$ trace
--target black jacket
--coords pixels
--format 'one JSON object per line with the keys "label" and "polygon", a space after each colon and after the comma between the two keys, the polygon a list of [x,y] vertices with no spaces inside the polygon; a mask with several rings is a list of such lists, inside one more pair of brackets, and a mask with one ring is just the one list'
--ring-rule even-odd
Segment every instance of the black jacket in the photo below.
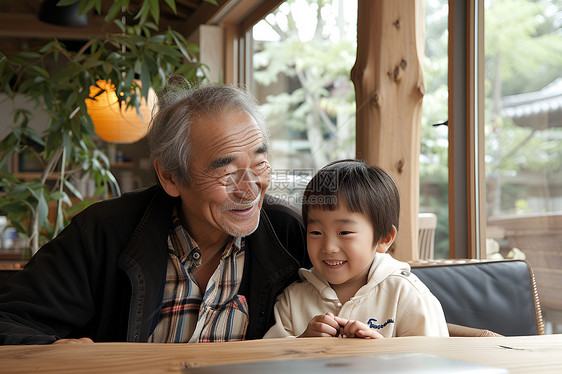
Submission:
{"label": "black jacket", "polygon": [[[158,185],[144,190],[126,194],[121,197],[96,203],[75,217],[59,236],[44,246],[8,283],[0,292],[0,344],[46,344],[61,338],[89,337],[98,342],[119,341],[146,342],[159,318],[164,278],[167,264],[167,238],[170,226],[172,209],[177,200],[168,196]],[[248,253],[242,284],[246,284],[249,309],[249,324],[246,337],[250,339],[261,338],[274,322],[273,308],[277,295],[298,277],[298,268],[310,266],[305,246],[305,234],[299,215],[286,206],[269,201],[270,197],[266,195],[257,230],[245,240]]]}

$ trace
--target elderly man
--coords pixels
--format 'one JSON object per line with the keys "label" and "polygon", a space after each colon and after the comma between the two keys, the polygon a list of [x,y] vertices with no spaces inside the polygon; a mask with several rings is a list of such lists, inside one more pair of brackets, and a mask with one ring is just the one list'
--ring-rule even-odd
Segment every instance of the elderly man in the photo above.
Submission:
{"label": "elderly man", "polygon": [[226,341],[261,338],[273,323],[272,311],[277,295],[298,277],[298,268],[309,266],[300,216],[287,207],[269,200],[265,193],[269,183],[270,166],[267,160],[268,138],[263,119],[253,97],[233,86],[209,86],[190,88],[170,87],[160,95],[158,112],[152,122],[147,139],[159,185],[95,204],[76,216],[61,234],[43,247],[0,293],[0,344],[30,344],[117,341],[144,342],[195,342]]}

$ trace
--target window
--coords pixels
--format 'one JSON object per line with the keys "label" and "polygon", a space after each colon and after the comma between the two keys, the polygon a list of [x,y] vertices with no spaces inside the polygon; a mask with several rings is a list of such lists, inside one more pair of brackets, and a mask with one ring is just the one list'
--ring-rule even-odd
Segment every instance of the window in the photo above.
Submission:
{"label": "window", "polygon": [[[285,2],[255,25],[252,30],[253,70],[251,83],[268,117],[268,124],[272,134],[272,143],[270,157],[273,169],[270,193],[286,198],[300,208],[298,197],[312,174],[331,160],[355,157],[355,105],[354,88],[349,75],[356,56],[357,7],[355,2],[336,0],[322,3],[313,0]],[[420,212],[434,212],[438,217],[435,257],[448,258],[449,241],[448,237],[447,126],[433,126],[446,121],[447,111],[447,28],[448,8],[446,0],[430,1],[426,8],[426,54],[424,70],[426,86],[422,124],[422,154],[420,158]]]}
{"label": "window", "polygon": [[434,258],[449,258],[448,163],[448,128],[446,124],[448,113],[448,23],[449,9],[447,0],[427,0],[425,6],[425,56],[423,64],[423,70],[425,86],[425,93],[423,101],[421,132],[420,175],[420,213],[434,213],[437,218],[437,224],[434,242]]}
{"label": "window", "polygon": [[[562,25],[562,2],[548,0],[488,0],[484,2],[485,22],[485,164],[486,181],[487,253],[489,258],[513,257],[526,259],[531,265],[536,277],[539,294],[546,318],[558,316],[558,324],[562,324],[562,274],[560,270],[562,262],[562,118]],[[556,329],[556,324],[547,324],[546,329]]]}
{"label": "window", "polygon": [[311,176],[320,168],[333,160],[355,157],[355,103],[354,88],[350,78],[350,72],[355,61],[356,41],[357,4],[353,1],[334,0],[330,1],[298,0],[284,2],[254,26],[252,31],[253,49],[252,62],[253,71],[251,84],[266,115],[271,135],[270,160],[273,168],[270,193],[286,199],[300,208],[299,197]]}
{"label": "window", "polygon": [[[559,270],[562,263],[562,143],[562,77],[562,3],[558,0],[475,0],[464,2],[425,0],[426,28],[424,75],[426,89],[423,107],[420,171],[420,210],[438,213],[438,234],[435,257],[525,257],[535,271],[548,332],[562,332],[562,275]],[[353,90],[348,76],[355,56],[354,46],[339,46],[345,54],[333,56],[331,44],[355,39],[355,15],[348,17],[349,3],[335,0],[320,8],[315,0],[289,0],[270,13],[263,12],[249,35],[254,37],[249,49],[247,33],[240,54],[250,53],[254,71],[242,65],[239,70],[247,77],[255,77],[252,86],[267,111],[272,128],[272,163],[276,171],[274,187],[296,189],[303,187],[311,173],[331,159],[354,156]],[[322,31],[317,34],[311,31],[294,34],[291,40],[286,39],[289,28],[301,26],[299,16],[308,19],[305,29]],[[333,64],[309,64],[324,52]],[[337,38],[327,31],[335,26],[349,35]],[[334,139],[334,131],[329,129],[345,129],[345,137]],[[323,72],[307,82],[298,75]],[[306,43],[321,35],[323,40],[315,39],[316,48],[307,49]],[[320,93],[308,101],[304,88]],[[334,143],[323,148],[329,153],[314,153],[318,147]],[[341,112],[333,111],[334,103],[342,104]],[[447,229],[447,204],[449,208],[451,226]],[[283,57],[290,55],[294,63],[292,67]],[[323,79],[327,72],[333,74],[331,80]],[[448,120],[449,126],[434,126]],[[310,129],[307,121],[317,120]],[[303,174],[294,175],[299,168],[304,170]],[[291,13],[299,8],[299,15]],[[284,171],[294,174],[290,178]]]}

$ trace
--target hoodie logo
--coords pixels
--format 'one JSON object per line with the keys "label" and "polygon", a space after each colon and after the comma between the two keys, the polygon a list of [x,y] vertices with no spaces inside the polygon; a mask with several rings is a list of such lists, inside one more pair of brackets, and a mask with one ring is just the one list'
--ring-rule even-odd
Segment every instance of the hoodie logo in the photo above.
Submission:
{"label": "hoodie logo", "polygon": [[394,323],[394,319],[389,319],[385,322],[381,324],[376,324],[377,320],[373,318],[370,318],[367,323],[370,328],[375,329],[381,329],[391,323]]}

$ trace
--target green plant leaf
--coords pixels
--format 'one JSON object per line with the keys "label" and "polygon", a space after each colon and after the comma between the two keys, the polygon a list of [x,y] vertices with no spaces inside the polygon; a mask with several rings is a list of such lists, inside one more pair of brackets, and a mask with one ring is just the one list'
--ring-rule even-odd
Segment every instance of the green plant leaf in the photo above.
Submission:
{"label": "green plant leaf", "polygon": [[146,20],[150,11],[151,5],[151,0],[147,0],[149,1],[143,1],[140,9],[136,16],[134,18],[135,20],[139,20],[139,24],[143,24]]}
{"label": "green plant leaf", "polygon": [[75,3],[81,1],[79,0],[59,0],[56,5],[59,6],[66,6],[71,5]]}
{"label": "green plant leaf", "polygon": [[[76,197],[81,200],[84,198],[80,191],[71,183],[69,181],[65,180],[64,183],[65,187]],[[71,206],[70,199],[68,205]]]}
{"label": "green plant leaf", "polygon": [[79,2],[78,13],[80,15],[82,15],[90,11],[94,6],[95,5],[93,1],[85,1],[83,0]]}
{"label": "green plant leaf", "polygon": [[117,19],[116,19],[112,21],[118,26],[121,31],[121,32],[125,33],[126,31],[126,26],[121,20]]}
{"label": "green plant leaf", "polygon": [[177,15],[176,3],[175,5],[175,0],[165,0],[165,3],[171,8],[175,15],[176,13]]}
{"label": "green plant leaf", "polygon": [[121,11],[122,6],[119,2],[115,1],[113,3],[108,10],[107,14],[105,18],[105,22],[111,22]]}
{"label": "green plant leaf", "polygon": [[[159,22],[159,18],[160,12],[159,7],[158,0],[148,0],[150,3],[150,11],[153,18],[156,24],[160,23]],[[147,2],[147,0],[144,1]]]}
{"label": "green plant leaf", "polygon": [[41,55],[37,53],[33,52],[23,51],[24,52],[19,52],[18,55],[20,58],[29,59],[37,59],[41,57]]}
{"label": "green plant leaf", "polygon": [[36,197],[37,199],[37,213],[39,225],[39,227],[43,227],[48,220],[48,212],[49,210],[47,201],[43,192],[43,190],[40,190]]}

